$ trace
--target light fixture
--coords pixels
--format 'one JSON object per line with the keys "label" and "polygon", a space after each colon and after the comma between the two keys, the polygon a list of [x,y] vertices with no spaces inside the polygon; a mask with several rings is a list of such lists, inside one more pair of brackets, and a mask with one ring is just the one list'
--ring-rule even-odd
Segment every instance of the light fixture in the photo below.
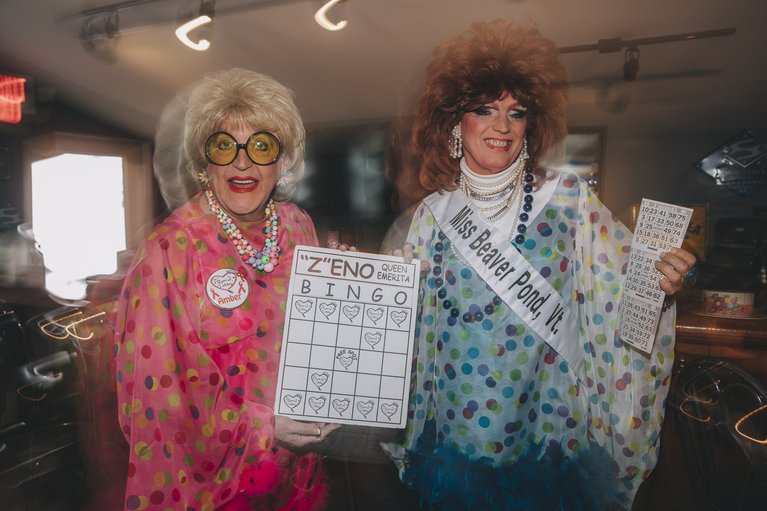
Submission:
{"label": "light fixture", "polygon": [[639,57],[640,53],[637,47],[633,46],[626,49],[625,54],[625,58],[623,70],[624,79],[627,81],[632,81],[636,80],[640,68],[639,61]]}
{"label": "light fixture", "polygon": [[25,88],[26,78],[4,75],[0,75],[0,122],[13,124],[17,124],[21,122],[21,104],[25,102],[26,98],[25,93]]}
{"label": "light fixture", "polygon": [[[168,1],[166,0],[121,0],[116,3],[88,9],[56,18],[56,23],[61,24],[76,22],[81,23],[80,40],[83,46],[89,53],[103,61],[110,63],[117,61],[116,47],[120,37],[119,24],[119,12],[143,8],[148,5]],[[175,17],[163,16],[148,23],[136,23],[137,16],[129,17],[134,22],[120,28],[124,32],[168,24],[176,25],[175,36],[186,46],[197,51],[204,51],[210,48],[211,44],[208,36],[213,27],[215,0],[200,0],[200,6],[198,10],[189,11],[187,7]],[[342,6],[337,8],[338,4],[343,4],[348,0],[312,0],[316,5],[323,4],[315,13],[315,21],[323,28],[330,31],[339,31],[348,25],[346,18],[334,23],[328,17],[329,11],[333,8],[339,18],[343,16]],[[219,15],[230,15],[242,12],[271,7],[276,2],[272,0],[254,0],[234,6],[224,6],[216,11]],[[284,4],[303,2],[307,0],[279,0]],[[184,0],[184,5],[196,4],[196,0]]]}
{"label": "light fixture", "polygon": [[323,28],[330,31],[337,31],[346,27],[348,23],[347,20],[342,20],[336,23],[331,22],[327,17],[327,12],[337,4],[346,0],[330,0],[317,10],[314,17],[316,22]]}
{"label": "light fixture", "polygon": [[215,3],[214,0],[202,0],[198,16],[184,23],[177,28],[175,32],[176,37],[185,45],[190,48],[199,51],[206,51],[210,46],[210,41],[202,36],[196,43],[189,38],[189,33],[202,27],[208,26],[212,23]]}
{"label": "light fixture", "polygon": [[119,26],[119,12],[115,11],[102,11],[83,19],[80,29],[79,38],[81,44],[86,51],[91,55],[104,63],[111,64],[115,63],[118,59],[117,46],[120,39]]}

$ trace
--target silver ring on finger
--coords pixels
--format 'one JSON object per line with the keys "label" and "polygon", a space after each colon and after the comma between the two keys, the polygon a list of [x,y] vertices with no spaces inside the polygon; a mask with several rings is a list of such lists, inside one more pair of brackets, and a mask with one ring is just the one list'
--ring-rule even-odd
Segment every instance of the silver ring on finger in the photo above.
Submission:
{"label": "silver ring on finger", "polygon": [[320,427],[317,427],[316,432],[316,437],[320,437],[322,432]]}

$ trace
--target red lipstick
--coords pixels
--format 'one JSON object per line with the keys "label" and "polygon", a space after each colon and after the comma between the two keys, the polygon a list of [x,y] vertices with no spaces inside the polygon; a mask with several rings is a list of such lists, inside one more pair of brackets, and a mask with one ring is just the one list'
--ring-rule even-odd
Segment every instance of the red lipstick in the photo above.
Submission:
{"label": "red lipstick", "polygon": [[227,181],[228,186],[231,191],[235,193],[248,193],[253,191],[258,188],[259,182],[257,179],[250,177],[238,177],[236,178],[232,178]]}

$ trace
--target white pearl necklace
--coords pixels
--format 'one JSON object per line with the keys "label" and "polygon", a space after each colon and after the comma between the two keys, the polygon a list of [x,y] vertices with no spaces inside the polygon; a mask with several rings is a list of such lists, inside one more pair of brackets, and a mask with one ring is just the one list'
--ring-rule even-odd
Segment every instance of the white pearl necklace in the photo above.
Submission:
{"label": "white pearl necklace", "polygon": [[[527,144],[525,139],[519,155],[510,167],[500,172],[504,176],[500,181],[490,184],[477,179],[462,168],[458,181],[459,188],[470,198],[478,203],[479,209],[493,222],[501,218],[516,204],[518,215],[522,204],[522,191],[524,180],[524,169],[525,163],[529,156],[527,152]],[[482,203],[490,203],[483,206]]]}

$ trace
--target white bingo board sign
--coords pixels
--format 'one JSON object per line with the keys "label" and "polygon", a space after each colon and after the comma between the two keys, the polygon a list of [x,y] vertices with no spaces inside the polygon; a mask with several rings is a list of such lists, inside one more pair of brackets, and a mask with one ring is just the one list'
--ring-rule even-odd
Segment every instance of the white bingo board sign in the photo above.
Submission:
{"label": "white bingo board sign", "polygon": [[286,317],[274,412],[292,419],[394,428],[405,427],[413,344],[413,332],[419,280],[419,262],[415,260],[407,265],[398,257],[298,246],[295,250],[287,304]]}
{"label": "white bingo board sign", "polygon": [[626,276],[624,282],[619,323],[619,334],[623,341],[646,353],[651,353],[665,295],[658,283],[662,275],[654,266],[661,253],[681,246],[692,214],[692,209],[647,199],[643,199],[640,208],[632,241],[631,250]]}

